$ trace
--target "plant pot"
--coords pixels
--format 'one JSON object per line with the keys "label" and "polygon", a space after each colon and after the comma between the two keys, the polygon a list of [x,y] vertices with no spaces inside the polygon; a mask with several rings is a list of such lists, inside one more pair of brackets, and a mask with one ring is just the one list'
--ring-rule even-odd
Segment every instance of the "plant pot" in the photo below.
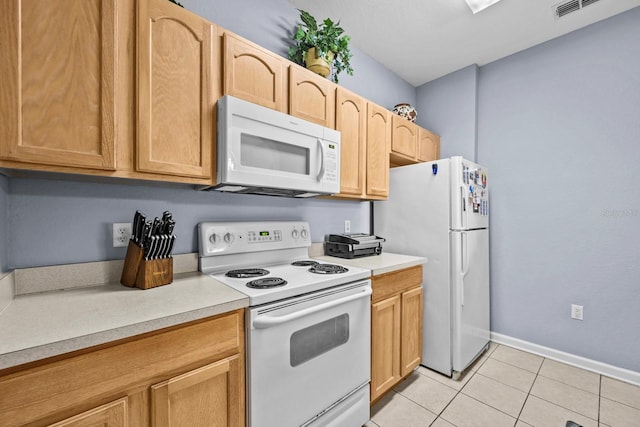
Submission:
{"label": "plant pot", "polygon": [[316,52],[315,48],[310,48],[307,52],[305,56],[305,60],[306,68],[324,77],[328,77],[331,73],[331,69],[330,64],[332,63],[334,56],[333,52],[329,51],[324,57],[316,57]]}

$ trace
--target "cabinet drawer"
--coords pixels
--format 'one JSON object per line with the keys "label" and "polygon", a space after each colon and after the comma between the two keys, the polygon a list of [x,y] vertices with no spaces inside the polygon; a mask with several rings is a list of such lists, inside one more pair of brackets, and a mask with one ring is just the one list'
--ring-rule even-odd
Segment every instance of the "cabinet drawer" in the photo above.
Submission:
{"label": "cabinet drawer", "polygon": [[405,291],[414,287],[419,286],[422,282],[423,266],[417,266],[372,277],[372,287],[373,291],[372,298],[372,302],[376,302]]}

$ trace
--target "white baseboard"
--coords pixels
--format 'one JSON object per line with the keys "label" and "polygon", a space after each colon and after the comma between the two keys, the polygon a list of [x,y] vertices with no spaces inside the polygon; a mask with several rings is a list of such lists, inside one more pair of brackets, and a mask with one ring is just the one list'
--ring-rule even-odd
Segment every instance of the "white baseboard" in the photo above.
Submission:
{"label": "white baseboard", "polygon": [[629,370],[561,351],[529,342],[494,332],[491,332],[491,340],[497,343],[512,347],[577,367],[603,375],[640,386],[640,372]]}

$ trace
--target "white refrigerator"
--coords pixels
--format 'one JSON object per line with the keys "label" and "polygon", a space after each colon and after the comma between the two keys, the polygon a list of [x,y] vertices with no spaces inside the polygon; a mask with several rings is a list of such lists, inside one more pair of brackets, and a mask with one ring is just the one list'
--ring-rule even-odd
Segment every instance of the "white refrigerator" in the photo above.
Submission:
{"label": "white refrigerator", "polygon": [[487,169],[460,157],[393,168],[390,172],[389,200],[373,202],[373,221],[375,235],[385,238],[384,251],[426,257],[428,261],[423,270],[424,301],[422,365],[455,378],[477,358],[488,346],[490,334],[489,243],[489,185]]}

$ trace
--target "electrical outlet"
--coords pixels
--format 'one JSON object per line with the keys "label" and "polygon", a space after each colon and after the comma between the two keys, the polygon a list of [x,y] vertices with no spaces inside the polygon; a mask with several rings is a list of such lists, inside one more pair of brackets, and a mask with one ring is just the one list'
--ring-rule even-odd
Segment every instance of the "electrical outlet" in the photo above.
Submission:
{"label": "electrical outlet", "polygon": [[132,234],[132,223],[112,223],[113,229],[113,247],[123,247],[127,246]]}
{"label": "electrical outlet", "polygon": [[344,223],[344,233],[350,233],[351,231],[351,225],[350,220],[345,220]]}
{"label": "electrical outlet", "polygon": [[571,317],[574,319],[579,320],[583,320],[583,306],[581,305],[572,304],[571,307]]}

